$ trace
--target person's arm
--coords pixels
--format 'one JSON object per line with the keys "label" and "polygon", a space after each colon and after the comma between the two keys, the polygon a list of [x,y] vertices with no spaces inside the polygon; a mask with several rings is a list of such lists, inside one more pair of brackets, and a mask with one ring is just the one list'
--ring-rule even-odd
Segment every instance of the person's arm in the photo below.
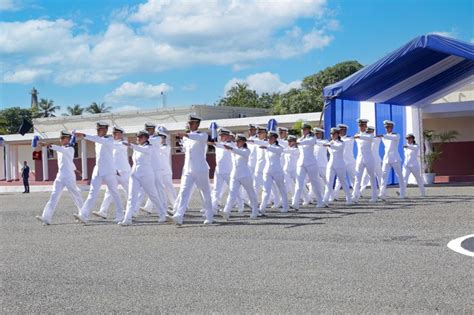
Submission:
{"label": "person's arm", "polygon": [[418,145],[413,145],[407,144],[409,145],[406,145],[403,147],[409,150],[418,150]]}
{"label": "person's arm", "polygon": [[112,138],[106,138],[93,135],[83,134],[84,138],[85,139],[89,141],[100,143],[100,144],[112,146],[114,143]]}
{"label": "person's arm", "polygon": [[207,133],[201,132],[203,133],[189,133],[185,136],[191,140],[192,140],[200,142],[207,142],[208,138],[208,137]]}
{"label": "person's arm", "polygon": [[306,145],[314,145],[316,142],[316,138],[312,137],[308,137],[310,138],[305,138],[301,140],[298,141],[298,144],[301,145],[305,146]]}
{"label": "person's arm", "polygon": [[330,143],[329,144],[330,148],[334,151],[340,151],[344,149],[344,143],[342,142],[335,141]]}
{"label": "person's arm", "polygon": [[48,148],[53,149],[51,150],[57,151],[62,153],[66,153],[68,149],[68,147],[64,147],[52,144],[48,145]]}
{"label": "person's arm", "polygon": [[150,154],[151,152],[151,146],[143,146],[135,144],[130,144],[130,145],[132,149],[146,154]]}
{"label": "person's arm", "polygon": [[250,151],[247,149],[248,150],[238,148],[236,147],[231,147],[231,152],[244,157],[248,157],[250,155]]}
{"label": "person's arm", "polygon": [[382,135],[383,137],[384,138],[390,140],[398,140],[400,136],[399,134],[386,134]]}
{"label": "person's arm", "polygon": [[260,146],[263,146],[268,145],[268,142],[264,140],[256,139],[251,141],[253,141],[253,144]]}
{"label": "person's arm", "polygon": [[269,145],[271,146],[267,146],[266,149],[271,152],[275,153],[280,154],[282,153],[283,149],[281,146],[277,146]]}
{"label": "person's arm", "polygon": [[224,144],[215,142],[214,141],[213,146],[220,149],[225,149],[225,148]]}

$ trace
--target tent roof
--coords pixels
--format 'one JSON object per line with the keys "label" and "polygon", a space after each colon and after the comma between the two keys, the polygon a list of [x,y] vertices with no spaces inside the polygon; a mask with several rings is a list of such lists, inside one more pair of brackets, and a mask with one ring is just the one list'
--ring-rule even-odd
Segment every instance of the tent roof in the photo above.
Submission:
{"label": "tent roof", "polygon": [[360,101],[370,101],[380,103],[386,103],[398,105],[417,105],[417,103],[432,101],[431,96],[439,98],[440,91],[446,94],[457,88],[474,80],[474,45],[469,43],[433,34],[429,34],[415,38],[406,44],[383,58],[340,81],[324,88],[323,93],[324,97],[329,99],[336,98]]}

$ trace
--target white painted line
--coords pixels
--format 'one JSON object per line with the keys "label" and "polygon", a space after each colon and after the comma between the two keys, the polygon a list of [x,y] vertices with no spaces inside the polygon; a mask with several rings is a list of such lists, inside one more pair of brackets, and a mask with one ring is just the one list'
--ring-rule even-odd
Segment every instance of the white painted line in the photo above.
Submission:
{"label": "white painted line", "polygon": [[474,234],[470,234],[472,235],[469,235],[457,238],[451,241],[447,244],[447,247],[454,251],[458,253],[472,257],[474,257],[474,252],[469,251],[461,247],[461,243],[466,239],[474,237]]}

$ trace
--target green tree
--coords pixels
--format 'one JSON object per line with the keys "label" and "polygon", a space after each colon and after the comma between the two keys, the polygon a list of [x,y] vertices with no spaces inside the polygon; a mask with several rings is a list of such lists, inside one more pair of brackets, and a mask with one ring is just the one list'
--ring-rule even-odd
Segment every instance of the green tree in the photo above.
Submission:
{"label": "green tree", "polygon": [[101,103],[99,104],[95,102],[94,102],[88,107],[87,107],[86,111],[93,114],[103,113],[107,113],[111,111],[111,106],[106,106],[106,104],[105,103]]}
{"label": "green tree", "polygon": [[[31,109],[26,109],[18,107],[5,108],[7,109],[0,110],[0,134],[16,134],[22,122],[23,118],[28,119],[26,120],[31,121],[33,117]],[[32,130],[28,131],[32,133]]]}
{"label": "green tree", "polygon": [[[230,88],[227,92],[225,97],[221,98],[217,103],[218,106],[223,106],[246,107],[261,108],[264,106],[261,102],[261,97],[257,94],[255,90],[249,89],[248,84],[244,83],[237,83]],[[267,106],[271,106],[271,104],[267,104],[268,95],[264,97],[266,107]]]}
{"label": "green tree", "polygon": [[55,117],[55,112],[60,109],[60,106],[58,106],[54,105],[54,101],[53,100],[45,99],[41,99],[38,105],[38,116],[41,117]]}
{"label": "green tree", "polygon": [[74,106],[68,106],[67,109],[67,113],[63,115],[68,116],[82,115],[85,110],[81,105],[77,104],[72,105]]}

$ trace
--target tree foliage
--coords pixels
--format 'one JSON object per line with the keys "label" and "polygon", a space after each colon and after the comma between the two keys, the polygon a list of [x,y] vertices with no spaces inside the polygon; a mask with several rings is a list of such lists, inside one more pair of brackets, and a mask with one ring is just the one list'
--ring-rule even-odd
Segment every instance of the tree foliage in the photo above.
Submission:
{"label": "tree foliage", "polygon": [[[24,118],[31,122],[32,118],[34,117],[31,109],[26,109],[18,107],[5,108],[7,109],[0,110],[0,134],[14,134],[18,133],[18,130],[22,122],[23,118]],[[32,130],[28,131],[32,133]]]}
{"label": "tree foliage", "polygon": [[38,105],[38,116],[41,117],[55,117],[55,112],[60,109],[60,106],[54,105],[54,101],[49,99],[41,99]]}
{"label": "tree foliage", "polygon": [[105,113],[107,113],[111,111],[111,106],[106,106],[106,104],[105,103],[101,103],[99,104],[95,102],[94,102],[88,107],[87,107],[86,111],[92,114]]}
{"label": "tree foliage", "polygon": [[346,61],[327,68],[307,77],[303,79],[301,87],[297,89],[292,89],[286,93],[281,94],[277,93],[272,94],[264,93],[260,95],[255,91],[250,89],[247,83],[237,83],[227,92],[226,96],[220,99],[216,105],[223,106],[250,107],[259,108],[269,108],[273,114],[285,114],[315,112],[322,111],[324,104],[322,93],[324,87],[339,81],[359,70],[363,67],[358,61]]}
{"label": "tree foliage", "polygon": [[68,106],[67,109],[67,113],[63,115],[68,116],[82,115],[84,113],[85,109],[86,108],[81,107],[81,105],[77,104],[72,105],[74,106]]}

